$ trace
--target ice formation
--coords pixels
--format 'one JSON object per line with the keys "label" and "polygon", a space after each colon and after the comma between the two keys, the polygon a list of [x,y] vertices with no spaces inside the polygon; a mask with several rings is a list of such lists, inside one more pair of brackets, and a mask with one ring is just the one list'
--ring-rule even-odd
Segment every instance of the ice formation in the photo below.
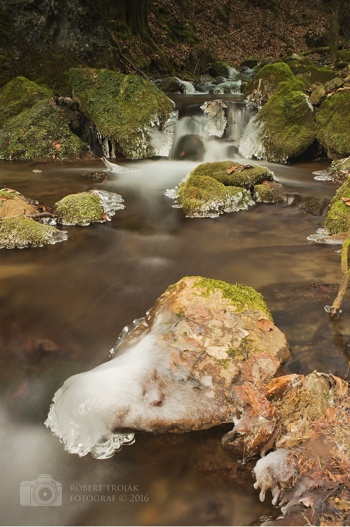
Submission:
{"label": "ice formation", "polygon": [[239,151],[244,158],[248,159],[263,159],[265,155],[264,149],[262,144],[263,126],[258,120],[255,115],[249,122],[244,130],[243,134],[239,143]]}
{"label": "ice formation", "polygon": [[293,455],[292,451],[282,448],[270,453],[258,461],[254,469],[254,473],[256,478],[256,483],[254,484],[254,488],[260,488],[260,501],[264,501],[266,492],[270,489],[274,498],[272,502],[275,506],[279,500],[280,490],[279,484],[288,482],[288,480],[297,474],[297,460]]}
{"label": "ice formation", "polygon": [[223,136],[227,123],[227,121],[225,113],[225,109],[227,109],[227,105],[223,101],[219,100],[215,100],[213,101],[207,101],[200,107],[203,111],[205,118],[204,130],[208,135],[220,138]]}
{"label": "ice formation", "polygon": [[92,190],[91,192],[98,195],[100,198],[102,206],[104,210],[105,219],[109,221],[113,217],[117,210],[125,209],[124,200],[119,194],[106,191],[98,190]]}
{"label": "ice formation", "polygon": [[344,241],[344,237],[340,235],[328,235],[324,228],[320,228],[318,229],[317,229],[316,233],[308,236],[307,239],[309,241],[326,244],[333,245],[342,245],[343,241]]}
{"label": "ice formation", "polygon": [[148,130],[148,134],[150,139],[150,144],[153,149],[155,156],[164,157],[169,157],[170,152],[173,144],[175,130],[175,126],[177,122],[178,118],[178,112],[176,111],[171,112],[162,129],[159,128],[159,122],[158,126],[154,126]]}

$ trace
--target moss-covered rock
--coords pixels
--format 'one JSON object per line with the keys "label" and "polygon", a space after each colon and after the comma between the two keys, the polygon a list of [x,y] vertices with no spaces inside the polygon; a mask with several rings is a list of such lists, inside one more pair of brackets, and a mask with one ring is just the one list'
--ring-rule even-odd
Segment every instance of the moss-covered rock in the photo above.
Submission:
{"label": "moss-covered rock", "polygon": [[72,194],[65,197],[63,199],[56,203],[56,214],[58,223],[65,225],[78,225],[85,226],[91,223],[101,222],[105,221],[103,217],[104,215],[104,209],[99,195],[93,192],[81,192],[83,193]]}
{"label": "moss-covered rock", "polygon": [[[255,185],[267,180],[273,181],[273,172],[265,167],[257,165],[242,165],[236,161],[220,161],[218,162],[209,162],[198,165],[190,174],[192,176],[208,176],[227,186],[231,186],[242,187],[247,189],[251,189]],[[236,170],[232,170],[235,166]]]}
{"label": "moss-covered rock", "polygon": [[2,219],[0,222],[0,248],[5,248],[10,249],[17,248],[38,247],[42,247],[49,244],[53,244],[67,240],[67,234],[65,231],[61,231],[51,226],[41,224],[29,218],[21,217],[17,217],[13,218]]}
{"label": "moss-covered rock", "polygon": [[18,192],[12,189],[5,188],[7,189],[0,189],[0,219],[31,215],[29,216],[38,214],[38,209],[32,204],[27,202],[25,198]]}
{"label": "moss-covered rock", "polygon": [[5,159],[28,160],[53,160],[51,159],[64,160],[74,157],[79,157],[89,150],[89,146],[85,143],[77,136],[70,131],[69,125],[69,121],[57,106],[49,105],[48,101],[40,101],[31,108],[25,110],[8,121],[0,132],[0,158]]}
{"label": "moss-covered rock", "polygon": [[234,212],[247,209],[249,205],[254,204],[250,194],[246,189],[234,186],[226,186],[212,177],[203,175],[190,175],[186,181],[179,185],[178,199],[184,210],[186,217],[218,217],[220,214]]}
{"label": "moss-covered rock", "polygon": [[303,77],[309,86],[313,84],[321,83],[325,83],[333,78],[334,78],[334,71],[331,67],[327,66],[321,67],[315,65],[309,58],[305,57],[299,57],[295,60],[288,60],[287,62],[290,68],[294,75]]}
{"label": "moss-covered rock", "polygon": [[322,104],[316,115],[316,130],[317,138],[325,150],[330,159],[348,156],[350,155],[350,136],[349,131],[350,109],[350,94],[345,92],[341,92],[328,97]]}
{"label": "moss-covered rock", "polygon": [[0,127],[2,127],[8,119],[21,113],[24,109],[32,107],[34,104],[43,99],[47,100],[52,94],[49,90],[41,86],[40,86],[24,77],[20,76],[14,79],[0,89]]}
{"label": "moss-covered rock", "polygon": [[324,226],[327,234],[336,235],[347,233],[349,228],[350,208],[343,200],[343,198],[350,198],[350,177],[337,191],[331,202],[325,218]]}
{"label": "moss-covered rock", "polygon": [[[296,78],[291,81],[280,83],[276,92],[260,110],[254,119],[246,129],[241,139],[240,150],[246,157],[254,157],[263,158],[273,162],[285,162],[304,153],[311,145],[315,139],[315,121],[313,108],[307,96],[304,92],[304,83]],[[247,140],[251,140],[252,128],[253,124],[256,143],[253,148],[249,148],[245,151]],[[259,153],[254,152],[258,144]]]}
{"label": "moss-covered rock", "polygon": [[124,75],[117,72],[104,69],[99,70],[87,68],[74,68],[69,71],[74,97],[79,101],[81,109],[96,126],[101,135],[111,141],[116,149],[126,157],[135,159],[158,155],[157,150],[152,146],[149,134],[151,130],[164,130],[175,107],[173,102],[153,84],[136,75]]}
{"label": "moss-covered rock", "polygon": [[317,197],[311,196],[313,197],[307,197],[303,202],[300,208],[311,214],[315,216],[320,216],[322,213],[325,204],[325,200],[323,198]]}
{"label": "moss-covered rock", "polygon": [[282,194],[282,189],[281,185],[271,185],[264,183],[263,184],[255,185],[254,188],[254,193],[253,195],[256,202],[260,202],[270,204],[275,204],[282,203],[285,201]]}
{"label": "moss-covered rock", "polygon": [[244,90],[244,94],[247,95],[258,89],[267,94],[266,100],[275,93],[280,82],[293,80],[294,76],[293,73],[288,65],[283,62],[276,62],[278,63],[267,64],[259,70],[250,83],[248,83]]}

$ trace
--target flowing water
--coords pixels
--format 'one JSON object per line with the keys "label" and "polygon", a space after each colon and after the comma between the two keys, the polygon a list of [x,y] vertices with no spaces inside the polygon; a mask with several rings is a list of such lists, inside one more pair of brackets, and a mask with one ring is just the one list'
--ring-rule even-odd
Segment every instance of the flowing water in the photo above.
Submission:
{"label": "flowing water", "polygon": [[[290,206],[259,204],[247,211],[226,215],[216,219],[186,219],[164,194],[165,190],[175,186],[199,162],[184,155],[182,160],[151,160],[119,163],[139,171],[119,174],[106,174],[102,182],[85,176],[105,169],[100,160],[45,164],[2,162],[0,166],[0,184],[17,190],[26,196],[51,205],[69,193],[92,189],[115,191],[124,197],[126,208],[117,212],[111,222],[85,227],[65,227],[69,232],[69,241],[40,249],[0,251],[0,335],[2,400],[0,410],[2,444],[1,471],[4,487],[1,499],[1,523],[8,525],[250,525],[273,510],[268,502],[261,504],[246,471],[223,451],[219,440],[227,428],[178,436],[154,436],[150,434],[136,434],[136,443],[123,449],[112,458],[104,461],[70,455],[43,425],[54,393],[69,375],[87,370],[105,361],[122,328],[144,314],[167,287],[186,275],[199,275],[252,286],[263,293],[278,326],[285,332],[295,355],[286,366],[286,371],[307,372],[317,369],[347,376],[349,344],[349,305],[345,304],[342,319],[331,322],[322,307],[331,301],[337,289],[326,284],[339,282],[340,258],[336,247],[313,244],[306,239],[322,225],[323,219],[306,213],[298,207],[304,197],[316,196],[329,200],[337,187],[315,179],[311,172],[327,167],[323,162],[291,165],[268,165],[291,195]],[[216,140],[200,137],[204,158],[227,159],[227,149],[237,145],[238,126],[243,127],[246,117],[242,101],[233,110],[236,129],[231,119],[231,136]],[[52,506],[45,506],[48,491],[52,493]],[[186,125],[180,135],[199,135],[189,131]],[[189,108],[181,116],[191,118]]]}

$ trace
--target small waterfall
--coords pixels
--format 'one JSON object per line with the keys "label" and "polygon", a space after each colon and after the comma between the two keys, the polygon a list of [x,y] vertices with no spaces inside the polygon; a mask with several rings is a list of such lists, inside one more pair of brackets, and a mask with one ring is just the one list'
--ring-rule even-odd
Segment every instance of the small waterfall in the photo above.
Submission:
{"label": "small waterfall", "polygon": [[[216,161],[230,158],[234,156],[242,157],[238,150],[239,144],[245,128],[256,112],[256,108],[249,104],[225,99],[213,100],[203,98],[195,105],[191,105],[191,115],[185,115],[179,119],[176,125],[174,139],[172,149],[170,155],[171,159],[184,159],[196,161]],[[209,105],[220,107],[220,111],[208,111]],[[214,120],[210,125],[210,119]]]}

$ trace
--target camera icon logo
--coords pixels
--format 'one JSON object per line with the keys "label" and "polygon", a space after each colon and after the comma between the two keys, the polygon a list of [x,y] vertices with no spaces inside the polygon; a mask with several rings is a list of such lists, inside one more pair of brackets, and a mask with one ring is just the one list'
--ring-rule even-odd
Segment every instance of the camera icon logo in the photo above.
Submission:
{"label": "camera icon logo", "polygon": [[50,474],[40,474],[36,480],[32,481],[22,481],[20,484],[20,506],[62,506],[62,487],[61,483],[53,479]]}

